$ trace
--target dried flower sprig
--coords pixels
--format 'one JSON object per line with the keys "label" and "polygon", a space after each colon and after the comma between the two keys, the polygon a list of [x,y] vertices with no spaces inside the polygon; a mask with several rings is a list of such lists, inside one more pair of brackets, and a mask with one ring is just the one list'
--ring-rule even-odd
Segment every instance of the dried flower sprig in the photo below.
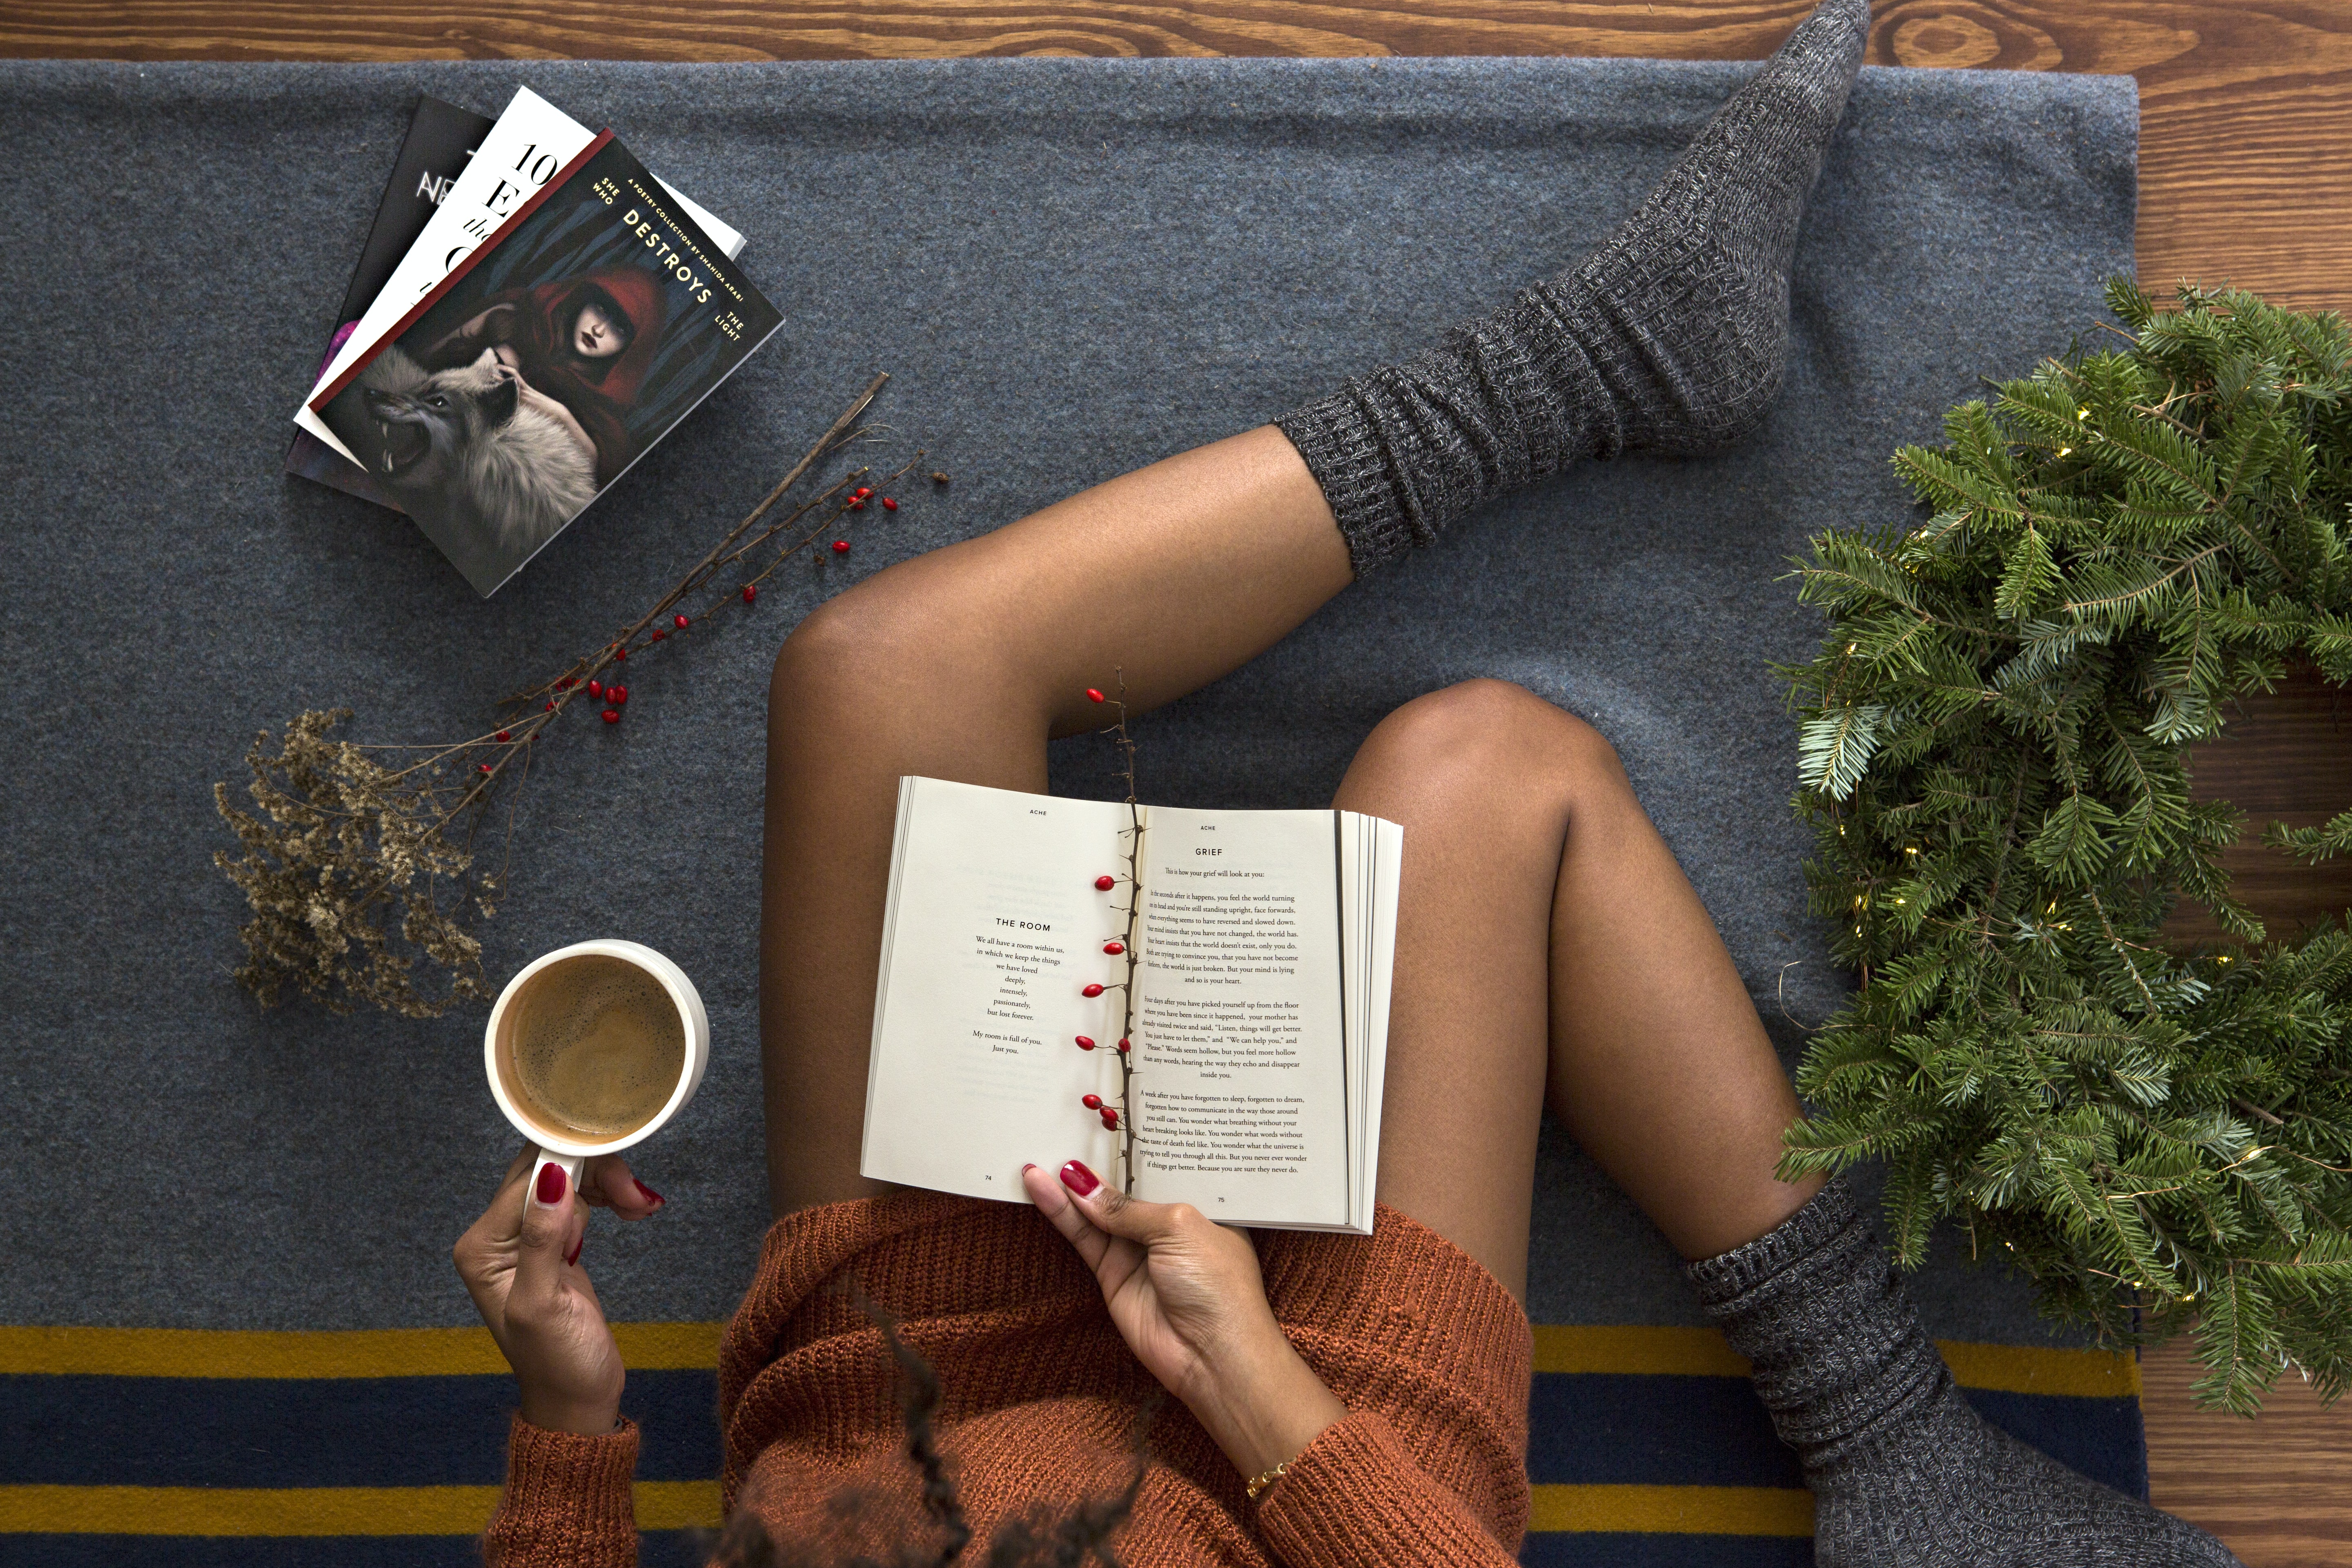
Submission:
{"label": "dried flower sprig", "polygon": [[[253,916],[239,931],[247,953],[234,977],[268,1006],[292,992],[341,1014],[365,1004],[409,1017],[436,1017],[459,1003],[488,997],[471,920],[492,917],[504,890],[517,803],[538,744],[573,700],[598,702],[605,724],[618,723],[629,688],[605,679],[625,659],[730,609],[756,604],[759,586],[788,560],[831,536],[833,553],[846,552],[851,518],[875,492],[856,468],[772,522],[767,516],[824,458],[871,432],[857,424],[889,377],[879,374],[762,500],[641,617],[556,676],[510,695],[494,729],[461,741],[430,745],[362,744],[329,735],[353,716],[351,708],[304,711],[289,723],[276,750],[265,731],[246,755],[256,813],[235,807],[226,784],[215,784],[216,808],[242,844],[242,856],[215,852],[215,864],[246,896]],[[502,855],[497,870],[475,873],[475,837],[509,776]],[[731,579],[697,616],[679,608],[724,573]],[[420,956],[446,977],[429,987],[416,971]],[[911,470],[921,452],[880,481],[886,485]]]}

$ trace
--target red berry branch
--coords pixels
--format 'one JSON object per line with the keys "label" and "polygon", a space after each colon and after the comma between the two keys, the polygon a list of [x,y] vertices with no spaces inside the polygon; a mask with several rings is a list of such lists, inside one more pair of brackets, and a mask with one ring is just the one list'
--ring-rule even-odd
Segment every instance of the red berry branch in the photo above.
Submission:
{"label": "red berry branch", "polygon": [[[247,755],[257,815],[232,807],[226,784],[215,784],[216,807],[244,846],[241,858],[216,852],[215,864],[246,894],[253,916],[239,931],[248,956],[235,976],[267,1006],[290,988],[341,1013],[362,1002],[411,1016],[436,1016],[462,999],[487,999],[478,940],[467,927],[468,906],[484,920],[493,915],[512,847],[515,805],[536,749],[574,700],[592,703],[604,726],[618,725],[631,698],[615,668],[653,644],[701,632],[719,612],[756,605],[759,585],[792,558],[847,530],[849,514],[874,492],[860,467],[772,520],[780,502],[824,458],[868,433],[858,422],[889,377],[879,374],[761,501],[637,620],[552,678],[503,700],[508,712],[485,732],[456,742],[411,746],[360,743],[328,736],[352,710],[307,710],[289,723],[275,755],[264,731]],[[474,837],[509,774],[506,834],[498,871],[475,873]],[[447,971],[446,991],[428,994],[412,974],[417,958],[394,945],[394,933],[425,960]],[[715,595],[697,613],[685,606],[707,591]],[[887,484],[913,469],[912,460],[882,479]],[[833,539],[833,552],[848,551],[847,538]]]}
{"label": "red berry branch", "polygon": [[[1135,744],[1129,731],[1123,669],[1115,671],[1117,692],[1115,698],[1094,687],[1085,692],[1090,703],[1113,705],[1118,717],[1100,732],[1110,734],[1120,755],[1129,824],[1120,833],[1125,843],[1126,876],[1104,874],[1094,879],[1095,889],[1108,893],[1124,882],[1129,891],[1118,934],[1103,942],[1104,954],[1124,960],[1124,980],[1110,984],[1088,983],[1080,993],[1090,1000],[1112,989],[1121,993],[1121,1016],[1115,1047],[1121,1078],[1117,1107],[1092,1094],[1082,1097],[1081,1105],[1097,1114],[1104,1129],[1124,1132],[1119,1155],[1122,1169],[1121,1186],[1131,1194],[1134,1190],[1136,1144],[1150,1142],[1139,1134],[1133,1111],[1133,1084],[1138,1073],[1131,1053],[1136,973],[1139,961],[1134,943],[1139,915],[1139,811],[1136,793]],[[1094,1039],[1080,1035],[1076,1042],[1084,1051],[1097,1048]]]}

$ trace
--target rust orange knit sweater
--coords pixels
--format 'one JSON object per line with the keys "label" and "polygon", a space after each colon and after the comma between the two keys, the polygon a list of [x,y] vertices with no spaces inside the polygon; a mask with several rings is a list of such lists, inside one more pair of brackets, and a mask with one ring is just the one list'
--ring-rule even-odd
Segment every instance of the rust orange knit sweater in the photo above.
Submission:
{"label": "rust orange knit sweater", "polygon": [[[1004,1518],[1116,1490],[1130,1472],[1129,1436],[1139,1409],[1158,1385],[1122,1342],[1076,1251],[1029,1206],[907,1192],[801,1212],[772,1227],[755,1281],[724,1336],[719,1373],[727,1506],[755,1509],[781,1540],[827,1528],[824,1502],[846,1484],[865,1489],[879,1517],[910,1518],[915,1486],[896,1402],[896,1371],[879,1333],[840,1287],[851,1279],[901,1320],[901,1335],[940,1374],[941,1442],[980,1545]],[[1526,1529],[1529,1495],[1523,1468],[1532,1337],[1524,1312],[1486,1270],[1437,1234],[1383,1204],[1370,1238],[1295,1232],[1254,1233],[1270,1300],[1286,1335],[1351,1413],[1322,1434],[1259,1504],[1190,1413],[1171,1400],[1149,1430],[1141,1493],[1115,1546],[1128,1564],[1305,1568],[1507,1568]],[[625,1568],[636,1561],[629,1485],[637,1444],[635,1426],[593,1438],[549,1433],[515,1422],[506,1491],[484,1545],[500,1568]]]}

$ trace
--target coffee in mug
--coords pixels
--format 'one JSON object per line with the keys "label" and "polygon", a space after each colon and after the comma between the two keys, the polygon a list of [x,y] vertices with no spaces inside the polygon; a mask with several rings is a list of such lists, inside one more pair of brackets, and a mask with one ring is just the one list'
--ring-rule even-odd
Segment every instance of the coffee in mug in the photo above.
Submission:
{"label": "coffee in mug", "polygon": [[511,1068],[510,1089],[527,1115],[561,1137],[598,1142],[636,1131],[662,1109],[677,1082],[685,1059],[685,1029],[677,1009],[660,982],[640,966],[614,956],[584,954],[555,962],[530,977],[509,1005],[507,1042]]}
{"label": "coffee in mug", "polygon": [[485,1065],[493,1096],[510,1122],[541,1150],[530,1180],[545,1163],[562,1164],[575,1185],[583,1159],[628,1148],[658,1130],[693,1098],[709,1060],[709,1025],[701,999],[680,968],[658,952],[635,942],[600,940],[575,944],[539,957],[510,980],[493,1006],[485,1035]]}

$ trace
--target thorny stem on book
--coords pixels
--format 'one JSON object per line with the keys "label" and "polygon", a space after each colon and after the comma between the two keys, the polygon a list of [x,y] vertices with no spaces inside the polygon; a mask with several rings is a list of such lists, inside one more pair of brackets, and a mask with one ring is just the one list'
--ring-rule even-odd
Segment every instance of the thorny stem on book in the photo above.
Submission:
{"label": "thorny stem on book", "polygon": [[1140,825],[1136,786],[1136,745],[1129,730],[1123,669],[1115,668],[1117,721],[1104,731],[1112,735],[1119,754],[1129,826],[1121,832],[1126,843],[1128,896],[1125,925],[1120,938],[1126,977],[1121,988],[1122,1019],[1117,1037],[1117,1056],[1120,1073],[1121,1188],[1132,1196],[1135,1178],[1134,1161],[1138,1134],[1133,1101],[1133,1085],[1136,1075],[1131,1047],[1134,1033],[1136,984],[1139,963],[1136,938],[1140,900]]}

